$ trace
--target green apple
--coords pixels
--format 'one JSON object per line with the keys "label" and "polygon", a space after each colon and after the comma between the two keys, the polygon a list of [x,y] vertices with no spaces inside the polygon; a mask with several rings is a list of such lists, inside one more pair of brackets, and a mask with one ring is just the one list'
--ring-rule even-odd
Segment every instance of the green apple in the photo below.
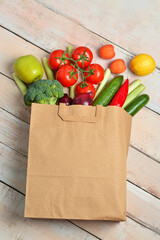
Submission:
{"label": "green apple", "polygon": [[31,55],[24,55],[26,56],[19,57],[14,63],[14,70],[16,74],[21,80],[27,84],[30,84],[34,82],[43,77],[44,71],[42,66],[40,62],[35,56]]}

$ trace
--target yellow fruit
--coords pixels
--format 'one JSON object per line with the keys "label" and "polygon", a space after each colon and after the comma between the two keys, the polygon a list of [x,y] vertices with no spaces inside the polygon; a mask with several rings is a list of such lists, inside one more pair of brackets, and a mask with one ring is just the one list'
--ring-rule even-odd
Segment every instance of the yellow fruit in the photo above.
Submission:
{"label": "yellow fruit", "polygon": [[156,64],[154,60],[150,55],[144,54],[140,54],[136,56],[135,56],[130,63],[130,67],[133,72],[137,75],[142,76],[147,75],[153,72],[156,67]]}

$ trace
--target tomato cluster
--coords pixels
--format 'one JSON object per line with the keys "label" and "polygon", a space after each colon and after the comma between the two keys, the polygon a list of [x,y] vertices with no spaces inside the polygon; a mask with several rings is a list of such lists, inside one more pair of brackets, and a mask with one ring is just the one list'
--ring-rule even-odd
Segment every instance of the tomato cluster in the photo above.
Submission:
{"label": "tomato cluster", "polygon": [[52,69],[57,71],[56,74],[56,79],[61,83],[63,87],[70,87],[74,85],[77,81],[78,79],[78,71],[80,71],[83,80],[81,83],[77,84],[75,92],[76,94],[85,93],[90,93],[93,99],[95,95],[95,89],[93,84],[98,84],[103,80],[104,76],[104,69],[98,64],[91,64],[93,58],[93,54],[91,50],[89,48],[82,46],[80,46],[75,49],[70,57],[69,56],[67,52],[60,49],[54,51],[49,55],[49,59],[48,60],[49,64]]}

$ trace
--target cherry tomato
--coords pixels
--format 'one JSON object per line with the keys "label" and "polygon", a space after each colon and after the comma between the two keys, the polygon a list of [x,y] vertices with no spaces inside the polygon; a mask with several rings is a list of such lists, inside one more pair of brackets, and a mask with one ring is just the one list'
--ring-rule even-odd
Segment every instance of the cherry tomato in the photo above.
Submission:
{"label": "cherry tomato", "polygon": [[93,58],[93,54],[89,48],[82,46],[81,46],[77,48],[73,51],[72,56],[73,59],[76,60],[80,59],[81,60],[77,61],[77,63],[80,68],[84,68],[88,66],[91,62]]}
{"label": "cherry tomato", "polygon": [[[69,56],[67,52],[64,55],[64,50],[63,50],[57,49],[59,50],[56,50],[51,53],[50,54],[48,60],[48,62],[50,66],[53,70],[55,70],[59,69],[60,66],[67,64],[71,63],[70,62],[69,60],[64,60],[63,57],[64,56],[69,58]],[[61,58],[62,59],[58,59],[57,57]]]}
{"label": "cherry tomato", "polygon": [[91,97],[92,95],[92,99],[93,99],[95,95],[95,91],[96,92],[94,87],[92,83],[88,82],[84,83],[83,82],[79,83],[76,87],[76,91],[75,89],[76,95],[83,93],[90,93]]}
{"label": "cherry tomato", "polygon": [[126,66],[124,60],[122,59],[118,59],[114,60],[112,63],[111,61],[110,68],[111,72],[115,74],[119,74],[124,72],[126,70]]}
{"label": "cherry tomato", "polygon": [[107,45],[105,45],[100,48],[99,53],[100,57],[106,59],[110,59],[114,57],[115,56],[114,47],[113,45],[109,44]]}
{"label": "cherry tomato", "polygon": [[78,74],[76,68],[72,67],[74,66],[68,65],[64,65],[62,66],[58,69],[58,70],[56,74],[56,79],[61,83],[63,87],[70,87],[76,83],[78,79]]}
{"label": "cherry tomato", "polygon": [[91,71],[91,76],[89,73],[85,72],[84,71],[84,76],[88,82],[92,83],[93,84],[98,84],[103,80],[104,76],[104,70],[101,65],[97,64],[93,64],[89,65],[86,69],[85,67],[85,71]]}

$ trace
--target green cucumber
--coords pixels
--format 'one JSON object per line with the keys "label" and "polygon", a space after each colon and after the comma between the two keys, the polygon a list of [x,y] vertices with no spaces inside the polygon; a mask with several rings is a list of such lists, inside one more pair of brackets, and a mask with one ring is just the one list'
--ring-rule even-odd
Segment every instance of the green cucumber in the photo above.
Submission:
{"label": "green cucumber", "polygon": [[121,75],[117,77],[110,81],[107,85],[97,97],[94,101],[93,104],[94,106],[98,105],[107,106],[111,101],[114,96],[120,87],[122,83],[123,79],[123,76]]}
{"label": "green cucumber", "polygon": [[18,77],[14,72],[12,75],[14,80],[15,80],[16,83],[22,94],[25,95],[27,92],[27,87],[24,82],[20,79]]}
{"label": "green cucumber", "polygon": [[132,102],[129,106],[125,108],[126,112],[127,112],[132,116],[133,116],[147,104],[149,100],[149,96],[147,94],[143,94],[141,95]]}
{"label": "green cucumber", "polygon": [[126,108],[133,100],[137,98],[138,94],[139,96],[140,94],[145,88],[146,87],[142,84],[141,84],[133,90],[127,97],[125,102],[122,108]]}

